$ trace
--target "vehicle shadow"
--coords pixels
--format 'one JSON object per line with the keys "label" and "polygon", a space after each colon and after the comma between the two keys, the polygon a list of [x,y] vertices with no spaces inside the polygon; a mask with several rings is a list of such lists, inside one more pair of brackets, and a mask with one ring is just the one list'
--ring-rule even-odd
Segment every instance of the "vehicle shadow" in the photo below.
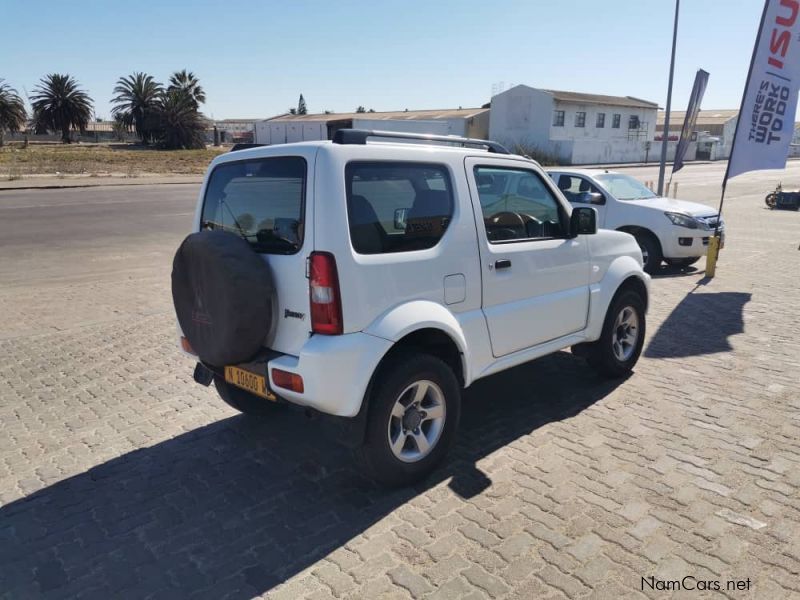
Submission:
{"label": "vehicle shadow", "polygon": [[228,418],[155,445],[128,453],[0,508],[0,594],[4,597],[108,598],[113,597],[197,597],[243,599],[266,592],[347,542],[412,498],[448,478],[451,489],[467,497],[491,485],[491,480],[475,466],[481,458],[546,424],[573,416],[608,395],[619,383],[599,379],[580,358],[561,352],[478,382],[467,391],[458,442],[445,464],[428,480],[413,488],[384,490],[362,477],[345,449],[318,435],[319,429],[299,413],[290,411],[262,421],[240,416]]}
{"label": "vehicle shadow", "polygon": [[[745,304],[750,301],[752,294],[739,292],[720,292],[716,293],[690,293],[677,305],[650,339],[644,355],[650,358],[675,358],[708,354],[733,350],[728,338],[744,331],[743,309]],[[701,280],[697,285],[702,285],[705,280]]]}
{"label": "vehicle shadow", "polygon": [[683,277],[696,275],[701,272],[696,266],[681,267],[668,265],[661,265],[658,271],[650,275],[655,279]]}

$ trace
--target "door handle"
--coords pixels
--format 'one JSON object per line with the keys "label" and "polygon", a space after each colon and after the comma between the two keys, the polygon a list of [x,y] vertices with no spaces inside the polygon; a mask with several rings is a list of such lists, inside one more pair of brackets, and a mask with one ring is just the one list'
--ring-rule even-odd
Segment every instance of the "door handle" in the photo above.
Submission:
{"label": "door handle", "polygon": [[511,261],[508,259],[501,259],[495,261],[494,266],[497,270],[502,269],[510,268],[511,266]]}

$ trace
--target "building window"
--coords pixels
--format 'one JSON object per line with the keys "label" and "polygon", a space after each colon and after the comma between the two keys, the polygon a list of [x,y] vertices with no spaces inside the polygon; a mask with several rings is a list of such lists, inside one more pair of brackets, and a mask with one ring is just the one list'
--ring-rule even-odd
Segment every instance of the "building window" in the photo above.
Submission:
{"label": "building window", "polygon": [[579,127],[581,128],[585,127],[586,112],[576,112],[575,119],[575,127]]}
{"label": "building window", "polygon": [[599,128],[604,128],[605,124],[605,113],[598,113],[597,116],[596,123],[596,127]]}
{"label": "building window", "polygon": [[612,128],[620,128],[621,116],[620,114],[613,114]]}
{"label": "building window", "polygon": [[555,110],[554,113],[553,122],[553,126],[560,127],[564,127],[565,117],[565,111],[561,110]]}
{"label": "building window", "polygon": [[639,117],[636,115],[630,115],[629,120],[629,124],[628,126],[629,130],[633,130],[638,129],[640,128],[640,124]]}

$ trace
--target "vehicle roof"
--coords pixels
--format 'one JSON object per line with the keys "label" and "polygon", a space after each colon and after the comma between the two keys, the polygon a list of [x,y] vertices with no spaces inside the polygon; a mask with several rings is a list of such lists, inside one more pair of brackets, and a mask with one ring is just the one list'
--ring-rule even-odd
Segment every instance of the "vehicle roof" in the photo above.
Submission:
{"label": "vehicle roof", "polygon": [[328,140],[319,140],[260,146],[225,153],[216,157],[212,164],[270,156],[290,154],[297,150],[301,150],[305,153],[315,148],[331,152],[351,153],[356,148],[374,147],[376,151],[386,152],[396,150],[403,153],[416,150],[421,153],[434,154],[444,153],[450,155],[473,156],[477,155],[489,158],[502,158],[532,161],[529,158],[514,154],[506,154],[492,153],[479,147],[472,147],[452,146],[436,143],[377,141],[370,141],[366,144],[336,144]]}
{"label": "vehicle roof", "polygon": [[606,169],[585,169],[565,167],[549,167],[545,168],[546,173],[551,173],[555,172],[563,174],[584,175],[582,176],[592,177],[603,174],[619,174],[618,172]]}

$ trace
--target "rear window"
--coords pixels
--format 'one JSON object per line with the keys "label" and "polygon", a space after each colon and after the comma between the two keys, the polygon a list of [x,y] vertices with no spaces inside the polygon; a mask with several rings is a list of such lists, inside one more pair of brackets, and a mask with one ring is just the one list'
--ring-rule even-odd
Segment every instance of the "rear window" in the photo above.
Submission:
{"label": "rear window", "polygon": [[361,254],[376,254],[402,252],[426,249],[435,246],[444,234],[453,215],[453,194],[449,175],[445,166],[425,163],[354,162],[347,165],[346,174],[348,217],[351,242],[355,251]]}
{"label": "rear window", "polygon": [[306,161],[300,157],[276,157],[238,161],[219,165],[211,173],[205,195],[201,219],[201,229],[220,229],[240,235],[259,253],[285,254],[295,254],[302,246],[304,231],[304,202],[307,170]]}

